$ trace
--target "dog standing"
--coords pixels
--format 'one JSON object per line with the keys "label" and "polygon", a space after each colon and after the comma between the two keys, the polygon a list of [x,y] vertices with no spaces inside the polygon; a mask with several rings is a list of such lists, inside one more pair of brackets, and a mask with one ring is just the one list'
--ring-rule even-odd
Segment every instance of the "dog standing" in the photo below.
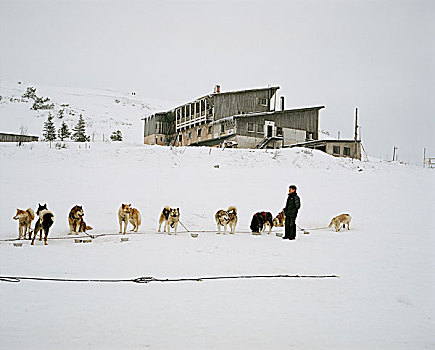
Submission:
{"label": "dog standing", "polygon": [[168,229],[168,233],[170,236],[170,227],[174,228],[174,232],[176,235],[180,216],[180,213],[179,208],[171,208],[167,206],[165,206],[162,211],[159,218],[159,227],[158,232],[160,232],[162,222],[163,224],[164,222],[164,232],[166,232],[166,228]]}
{"label": "dog standing", "polygon": [[270,212],[257,212],[252,218],[250,227],[252,232],[254,233],[258,233],[262,234],[265,230],[267,224],[269,226],[269,230],[268,234],[270,234],[273,226],[273,222],[272,215]]}
{"label": "dog standing", "polygon": [[284,210],[282,210],[273,220],[273,226],[278,227],[284,227],[285,221],[285,217]]}
{"label": "dog standing", "polygon": [[75,205],[70,211],[68,217],[68,221],[70,229],[70,232],[67,234],[69,235],[73,233],[78,234],[80,231],[80,227],[83,220],[84,212],[82,206]]}
{"label": "dog standing", "polygon": [[333,226],[334,224],[335,228],[335,231],[337,232],[342,228],[342,224],[344,228],[345,227],[347,223],[347,229],[350,230],[350,224],[352,217],[348,214],[342,214],[337,216],[332,219],[329,225],[329,228]]}
{"label": "dog standing", "polygon": [[226,233],[228,223],[230,227],[230,234],[234,234],[238,219],[237,216],[237,211],[236,207],[232,206],[230,206],[227,211],[223,210],[218,210],[215,215],[215,219],[217,226],[219,235],[221,232],[221,226],[225,227],[224,228],[224,233]]}
{"label": "dog standing", "polygon": [[39,239],[41,242],[42,238],[42,231],[44,231],[44,245],[47,245],[47,240],[49,232],[50,227],[53,225],[54,221],[54,214],[50,211],[47,209],[47,205],[46,204],[42,205],[38,204],[38,208],[36,213],[39,217],[35,224],[34,232],[33,237],[31,244],[32,245],[34,245],[34,241],[39,231],[40,233],[40,237]]}
{"label": "dog standing", "polygon": [[12,218],[15,220],[18,220],[19,224],[18,234],[19,232],[18,240],[22,237],[26,240],[26,235],[28,231],[28,239],[31,239],[31,223],[34,218],[35,218],[35,214],[33,210],[29,208],[26,210],[17,209],[16,215]]}
{"label": "dog standing", "polygon": [[[122,204],[119,210],[118,211],[118,217],[120,228],[119,234],[120,233],[126,233],[127,226],[129,222],[131,210],[131,204]],[[122,228],[124,222],[124,231]]]}
{"label": "dog standing", "polygon": [[134,208],[130,208],[129,222],[133,225],[133,229],[132,227],[131,231],[136,232],[138,232],[138,229],[141,224],[141,215],[138,209]]}

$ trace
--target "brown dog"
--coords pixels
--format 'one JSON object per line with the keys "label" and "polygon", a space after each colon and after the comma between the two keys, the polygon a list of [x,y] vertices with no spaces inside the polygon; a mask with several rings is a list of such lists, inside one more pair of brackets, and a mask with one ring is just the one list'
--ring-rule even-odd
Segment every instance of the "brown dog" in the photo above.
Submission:
{"label": "brown dog", "polygon": [[133,229],[132,227],[131,231],[136,232],[138,232],[138,229],[141,224],[141,215],[138,209],[134,208],[131,208],[130,210],[129,221],[133,226]]}
{"label": "brown dog", "polygon": [[68,221],[70,229],[70,231],[67,235],[73,234],[71,233],[78,234],[80,231],[80,227],[83,220],[84,212],[82,206],[75,205],[70,211],[68,217]]}
{"label": "brown dog", "polygon": [[[120,233],[126,233],[127,226],[129,222],[131,211],[131,204],[122,204],[118,212],[118,217],[120,228],[119,234]],[[124,222],[124,231],[122,228]]]}
{"label": "brown dog", "polygon": [[28,232],[28,239],[31,239],[31,223],[34,218],[35,218],[35,214],[33,210],[30,207],[26,210],[17,209],[16,215],[12,218],[15,220],[18,220],[19,224],[18,233],[19,233],[18,238],[19,239],[23,238],[26,239],[26,235]]}
{"label": "brown dog", "polygon": [[335,231],[337,232],[343,227],[341,226],[342,224],[344,229],[347,223],[347,229],[350,230],[350,224],[352,217],[348,214],[342,214],[337,216],[332,219],[329,225],[329,227],[335,226]]}

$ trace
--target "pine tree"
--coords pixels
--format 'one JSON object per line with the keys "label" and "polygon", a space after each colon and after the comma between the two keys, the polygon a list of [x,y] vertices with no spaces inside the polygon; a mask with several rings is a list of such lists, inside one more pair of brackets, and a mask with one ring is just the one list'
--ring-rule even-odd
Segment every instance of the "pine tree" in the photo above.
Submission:
{"label": "pine tree", "polygon": [[46,141],[54,141],[56,138],[56,131],[55,126],[53,122],[53,117],[50,112],[47,119],[48,120],[44,123],[43,134],[43,135]]}
{"label": "pine tree", "polygon": [[112,132],[112,136],[111,134],[110,138],[113,142],[114,141],[123,141],[123,139],[122,132],[119,130]]}
{"label": "pine tree", "polygon": [[62,122],[61,126],[58,131],[58,136],[60,139],[62,141],[67,138],[71,136],[71,133],[69,129],[67,124],[64,122]]}
{"label": "pine tree", "polygon": [[73,128],[74,133],[72,134],[71,139],[76,142],[85,142],[90,141],[90,137],[85,135],[86,129],[86,127],[85,122],[81,114],[80,115],[77,125]]}

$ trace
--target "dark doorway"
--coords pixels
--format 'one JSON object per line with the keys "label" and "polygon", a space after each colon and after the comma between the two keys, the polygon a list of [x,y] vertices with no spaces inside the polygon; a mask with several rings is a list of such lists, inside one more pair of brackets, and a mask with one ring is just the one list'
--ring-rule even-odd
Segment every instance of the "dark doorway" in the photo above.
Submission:
{"label": "dark doorway", "polygon": [[267,137],[272,137],[273,126],[272,125],[268,125],[267,128]]}

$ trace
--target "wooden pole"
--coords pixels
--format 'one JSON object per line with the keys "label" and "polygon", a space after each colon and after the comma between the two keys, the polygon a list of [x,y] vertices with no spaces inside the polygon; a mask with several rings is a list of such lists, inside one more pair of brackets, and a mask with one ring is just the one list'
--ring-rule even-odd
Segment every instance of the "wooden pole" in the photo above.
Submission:
{"label": "wooden pole", "polygon": [[426,153],[426,149],[424,147],[424,151],[423,154],[424,152],[423,163],[423,167],[425,167],[426,159],[426,155],[425,157]]}

